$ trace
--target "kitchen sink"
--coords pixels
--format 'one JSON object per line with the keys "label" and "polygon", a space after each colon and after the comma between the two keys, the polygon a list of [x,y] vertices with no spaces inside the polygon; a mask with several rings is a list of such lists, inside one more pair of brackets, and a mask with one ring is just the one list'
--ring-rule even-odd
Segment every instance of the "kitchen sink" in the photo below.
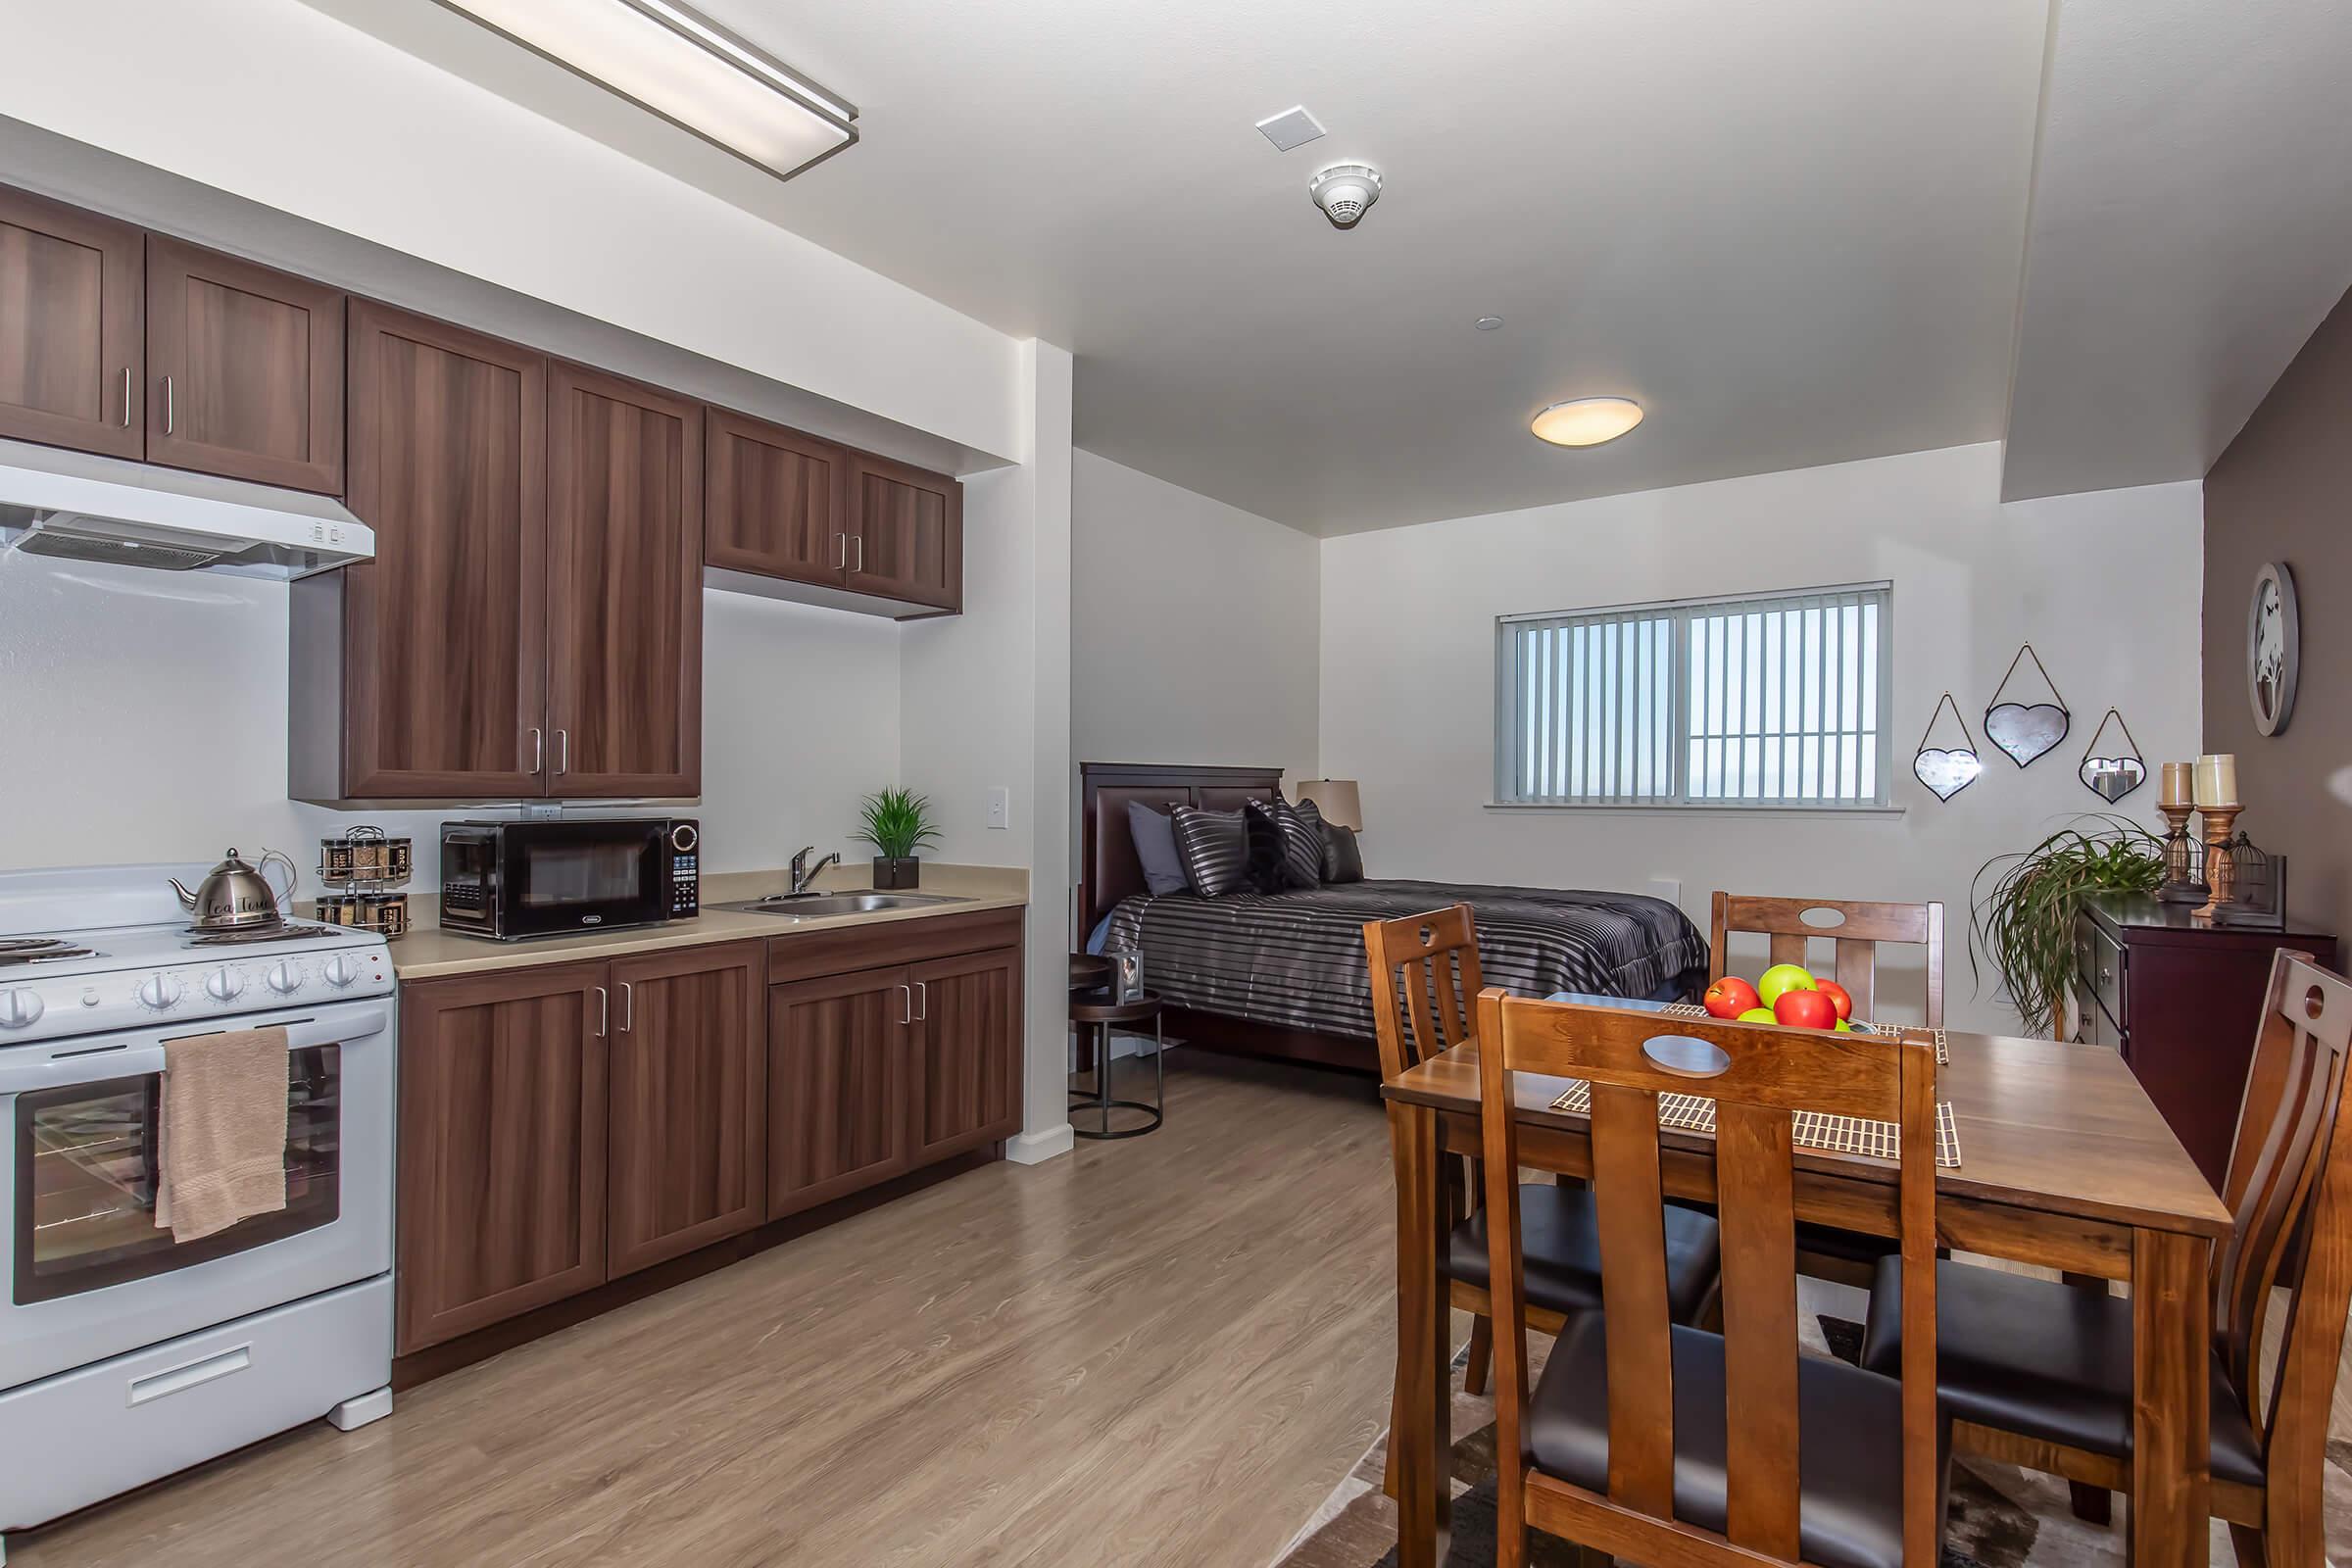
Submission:
{"label": "kitchen sink", "polygon": [[932,906],[970,901],[956,896],[877,892],[776,894],[763,899],[717,905],[715,908],[776,915],[787,918],[804,919]]}

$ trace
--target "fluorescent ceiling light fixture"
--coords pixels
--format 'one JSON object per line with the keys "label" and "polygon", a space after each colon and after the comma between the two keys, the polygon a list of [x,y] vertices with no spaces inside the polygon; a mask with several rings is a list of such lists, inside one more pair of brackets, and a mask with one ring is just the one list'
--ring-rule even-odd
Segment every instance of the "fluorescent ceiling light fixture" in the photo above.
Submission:
{"label": "fluorescent ceiling light fixture", "polygon": [[1625,434],[1642,422],[1644,411],[1631,399],[1605,396],[1576,399],[1550,405],[1538,413],[1531,423],[1531,431],[1543,440],[1561,446],[1588,447],[1602,444]]}
{"label": "fluorescent ceiling light fixture", "polygon": [[857,107],[678,0],[439,0],[444,5],[690,132],[785,179],[857,141]]}

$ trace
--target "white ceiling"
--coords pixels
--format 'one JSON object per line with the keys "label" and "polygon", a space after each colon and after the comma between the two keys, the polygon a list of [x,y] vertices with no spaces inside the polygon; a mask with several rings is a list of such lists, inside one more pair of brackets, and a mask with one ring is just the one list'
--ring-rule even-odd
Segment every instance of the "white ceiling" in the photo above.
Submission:
{"label": "white ceiling", "polygon": [[[2009,436],[2013,495],[2195,476],[2341,288],[2352,254],[2352,185],[2337,177],[2348,124],[2335,94],[2350,9],[2326,0],[2245,0],[2274,28],[2258,42],[2239,36],[2241,8],[2181,0],[2056,0],[1940,2],[1514,0],[1437,8],[1418,0],[1004,0],[1000,2],[697,0],[708,11],[860,106],[860,144],[781,184],[501,43],[427,0],[311,1],[1007,331],[1045,336],[1077,354],[1077,441],[1106,457],[1310,532],[1334,533]],[[1543,446],[1525,428],[1542,404],[1600,392],[1640,398],[1650,417],[1623,441],[1580,453]],[[1353,232],[1333,231],[1306,200],[1307,177],[1329,162],[1381,166],[1387,192]],[[1252,122],[1302,101],[1331,134],[1277,154]],[[2190,196],[2219,198],[2250,233],[2215,246]],[[2330,150],[2290,175],[2240,147]],[[2121,383],[2132,397],[2085,412],[2086,391]]]}
{"label": "white ceiling", "polygon": [[2054,32],[2025,270],[2004,490],[2012,498],[2201,477],[2352,280],[2352,6],[2332,0],[2064,0]]}

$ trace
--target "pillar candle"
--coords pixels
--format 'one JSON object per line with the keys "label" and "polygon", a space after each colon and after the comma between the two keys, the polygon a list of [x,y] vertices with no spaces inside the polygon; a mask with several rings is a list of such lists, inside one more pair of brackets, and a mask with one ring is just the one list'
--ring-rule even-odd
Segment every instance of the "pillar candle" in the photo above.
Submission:
{"label": "pillar candle", "polygon": [[2193,763],[2183,762],[2166,762],[2161,765],[2161,785],[2160,804],[2175,807],[2186,807],[2193,804]]}
{"label": "pillar candle", "polygon": [[2194,783],[2195,803],[2202,808],[2233,808],[2239,806],[2234,754],[2206,754],[2196,764]]}

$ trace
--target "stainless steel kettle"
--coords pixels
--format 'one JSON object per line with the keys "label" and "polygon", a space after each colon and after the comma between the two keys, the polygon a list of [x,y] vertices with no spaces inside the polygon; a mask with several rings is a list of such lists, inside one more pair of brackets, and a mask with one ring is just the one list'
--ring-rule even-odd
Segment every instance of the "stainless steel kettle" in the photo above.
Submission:
{"label": "stainless steel kettle", "polygon": [[291,900],[299,874],[292,858],[274,850],[264,850],[257,864],[248,864],[233,846],[193,891],[175,878],[167,879],[179,900],[193,915],[193,929],[202,932],[239,931],[276,925],[285,919],[278,895],[263,872],[273,858],[287,867],[288,883],[283,898]]}

